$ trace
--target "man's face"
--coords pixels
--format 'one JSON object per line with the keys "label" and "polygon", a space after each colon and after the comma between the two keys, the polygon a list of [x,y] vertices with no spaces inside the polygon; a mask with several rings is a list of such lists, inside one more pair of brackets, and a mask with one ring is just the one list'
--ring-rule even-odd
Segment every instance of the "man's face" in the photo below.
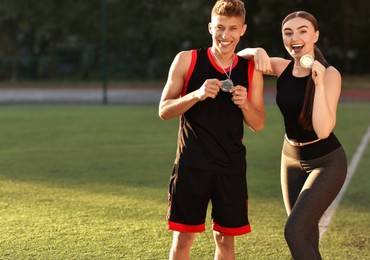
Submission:
{"label": "man's face", "polygon": [[234,52],[236,47],[239,42],[241,36],[243,36],[246,30],[247,26],[244,22],[242,18],[238,17],[229,17],[217,15],[212,15],[211,23],[210,21],[209,26],[209,31],[212,36],[213,44],[212,42],[213,47],[217,50],[222,54],[225,54],[230,52]]}

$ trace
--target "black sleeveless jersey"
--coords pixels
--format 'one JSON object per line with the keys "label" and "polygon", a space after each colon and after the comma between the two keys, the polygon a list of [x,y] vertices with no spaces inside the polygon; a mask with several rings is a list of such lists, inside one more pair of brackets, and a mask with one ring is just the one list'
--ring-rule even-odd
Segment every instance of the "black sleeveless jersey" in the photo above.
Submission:
{"label": "black sleeveless jersey", "polygon": [[[291,62],[277,80],[277,89],[276,102],[283,116],[286,134],[289,139],[298,142],[307,142],[319,139],[313,130],[304,130],[299,123],[299,116],[303,107],[303,105],[307,83],[311,75],[301,78],[293,76],[292,72],[294,66],[294,62]],[[332,132],[329,137],[311,145],[295,148],[293,152],[289,154],[295,158],[306,159],[311,159],[320,157],[334,150],[340,146],[340,142]]]}
{"label": "black sleeveless jersey", "polygon": [[[246,160],[246,149],[242,142],[244,131],[244,119],[240,108],[231,101],[232,96],[231,93],[220,91],[215,99],[207,98],[206,100],[198,102],[181,116],[178,138],[178,145],[175,163],[182,164],[204,170],[226,173],[236,173],[245,174]],[[209,48],[205,49],[192,50],[192,61],[184,85],[182,95],[192,92],[200,88],[204,82],[208,79],[216,78],[224,81],[227,77],[223,70],[214,59]],[[231,73],[231,78],[234,84],[243,86],[247,88],[249,97],[251,93],[251,81],[254,69],[254,63],[235,55]],[[224,70],[229,73],[229,68]]]}

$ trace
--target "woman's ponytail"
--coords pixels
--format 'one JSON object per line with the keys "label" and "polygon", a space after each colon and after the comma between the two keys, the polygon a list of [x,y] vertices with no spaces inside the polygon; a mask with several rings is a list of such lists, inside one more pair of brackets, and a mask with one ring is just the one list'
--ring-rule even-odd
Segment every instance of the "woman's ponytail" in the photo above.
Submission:
{"label": "woman's ponytail", "polygon": [[[314,82],[312,78],[312,73],[311,71],[310,77],[307,83],[306,91],[305,96],[303,107],[301,113],[299,117],[299,122],[302,127],[306,130],[313,130],[312,119],[313,104],[314,100],[315,90],[315,86]],[[315,45],[314,47],[315,59],[325,66],[325,68],[329,67],[330,65],[325,59],[317,46]]]}

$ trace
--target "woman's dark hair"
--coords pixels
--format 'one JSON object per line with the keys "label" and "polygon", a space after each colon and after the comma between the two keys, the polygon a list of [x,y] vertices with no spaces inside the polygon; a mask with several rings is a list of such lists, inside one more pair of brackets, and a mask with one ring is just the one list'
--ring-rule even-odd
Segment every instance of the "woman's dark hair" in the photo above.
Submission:
{"label": "woman's dark hair", "polygon": [[[313,101],[314,103],[315,87],[314,82],[311,73],[309,79],[307,83],[305,96],[303,106],[301,113],[299,117],[299,122],[302,127],[307,130],[313,130],[312,121]],[[290,14],[286,16],[282,22],[282,27],[288,21],[294,18],[299,17],[307,20],[311,22],[315,30],[318,31],[318,24],[316,18],[311,14],[307,12],[303,11],[298,11]],[[318,47],[315,44],[314,49],[315,60],[317,60],[327,68],[331,65],[325,60],[325,59]]]}

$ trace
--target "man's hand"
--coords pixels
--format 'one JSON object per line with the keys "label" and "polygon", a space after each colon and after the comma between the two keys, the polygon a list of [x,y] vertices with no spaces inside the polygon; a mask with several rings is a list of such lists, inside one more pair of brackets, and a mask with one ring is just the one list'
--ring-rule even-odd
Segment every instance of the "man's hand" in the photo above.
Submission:
{"label": "man's hand", "polygon": [[234,103],[236,105],[241,108],[241,107],[247,103],[247,90],[246,88],[239,85],[238,85],[234,87],[230,90],[230,92],[232,95],[232,100]]}
{"label": "man's hand", "polygon": [[207,98],[212,98],[212,99],[216,98],[217,95],[220,90],[222,84],[220,80],[216,79],[207,79],[199,89],[194,92],[194,96],[200,101],[202,101],[206,99]]}

